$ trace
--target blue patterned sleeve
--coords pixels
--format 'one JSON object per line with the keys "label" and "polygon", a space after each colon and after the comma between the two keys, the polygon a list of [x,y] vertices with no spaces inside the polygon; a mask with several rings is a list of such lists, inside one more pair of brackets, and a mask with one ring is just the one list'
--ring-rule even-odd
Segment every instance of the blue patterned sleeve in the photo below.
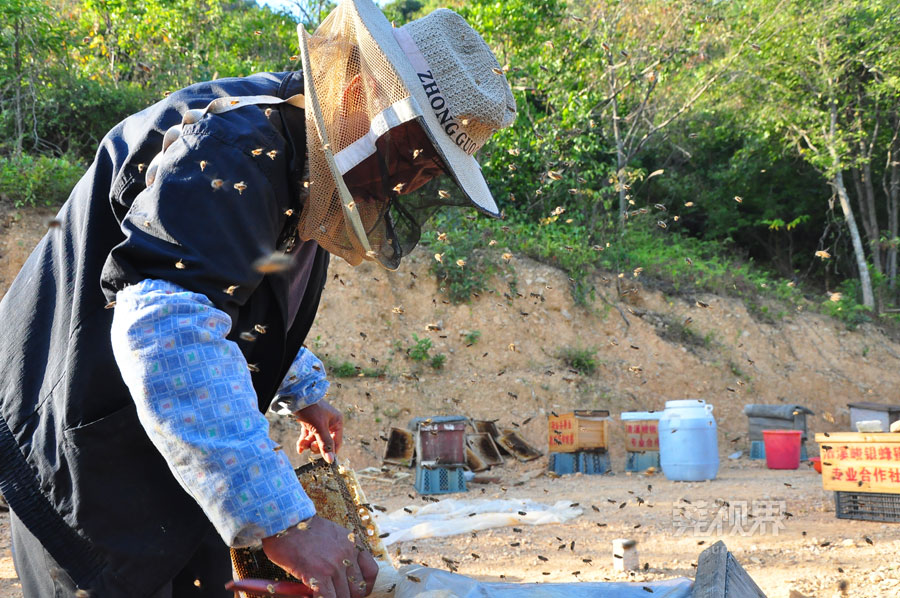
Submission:
{"label": "blue patterned sleeve", "polygon": [[299,351],[270,406],[271,410],[282,415],[290,415],[321,400],[326,396],[329,386],[323,364],[314,354],[304,347]]}
{"label": "blue patterned sleeve", "polygon": [[269,437],[267,420],[259,411],[247,364],[236,344],[226,339],[232,320],[204,296],[164,281],[146,280],[118,292],[111,334],[115,358],[136,405],[140,421],[180,484],[194,497],[226,543],[235,547],[256,545],[263,539],[314,515],[316,510],[299,483],[285,455]]}

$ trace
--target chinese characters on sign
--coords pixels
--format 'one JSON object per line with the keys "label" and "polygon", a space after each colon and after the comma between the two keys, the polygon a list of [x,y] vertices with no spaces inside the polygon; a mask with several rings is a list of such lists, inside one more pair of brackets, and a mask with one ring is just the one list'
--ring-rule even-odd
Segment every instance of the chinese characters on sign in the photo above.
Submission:
{"label": "chinese characters on sign", "polygon": [[625,423],[626,439],[626,450],[630,452],[640,452],[650,450],[655,451],[659,451],[658,425],[658,421],[654,420],[648,421],[629,421]]}
{"label": "chinese characters on sign", "polygon": [[835,433],[828,436],[817,434],[816,439],[821,446],[823,486],[826,490],[847,491],[900,493],[900,434],[875,434]]}
{"label": "chinese characters on sign", "polygon": [[673,525],[676,537],[688,534],[695,536],[724,535],[734,535],[747,536],[765,534],[778,535],[784,527],[786,501],[771,500],[735,501],[730,502],[720,499],[710,502],[701,499],[683,507],[678,505],[673,507]]}

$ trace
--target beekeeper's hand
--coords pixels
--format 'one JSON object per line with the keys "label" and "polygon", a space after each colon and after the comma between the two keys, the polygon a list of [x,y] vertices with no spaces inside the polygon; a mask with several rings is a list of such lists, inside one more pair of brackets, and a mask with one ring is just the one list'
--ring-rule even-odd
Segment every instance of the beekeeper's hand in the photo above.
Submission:
{"label": "beekeeper's hand", "polygon": [[377,564],[369,552],[359,549],[351,539],[349,530],[328,520],[315,516],[298,526],[294,526],[285,531],[262,540],[264,551],[270,560],[311,588],[317,596],[324,598],[361,598],[368,595],[372,590],[378,570]]}
{"label": "beekeeper's hand", "polygon": [[343,417],[340,412],[323,399],[316,403],[294,413],[294,417],[301,423],[302,427],[297,446],[298,454],[308,448],[314,452],[321,452],[328,463],[334,461],[336,452],[340,449],[342,443],[343,425]]}

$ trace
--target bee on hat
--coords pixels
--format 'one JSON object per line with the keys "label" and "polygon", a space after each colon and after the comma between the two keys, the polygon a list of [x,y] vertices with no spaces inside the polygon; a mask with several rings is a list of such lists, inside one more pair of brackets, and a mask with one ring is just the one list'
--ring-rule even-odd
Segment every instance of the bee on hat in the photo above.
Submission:
{"label": "bee on hat", "polygon": [[[300,218],[300,237],[317,241],[323,248],[355,265],[367,258],[393,270],[417,243],[425,221],[443,205],[471,206],[488,216],[499,217],[499,211],[474,155],[496,131],[512,124],[516,114],[515,102],[502,68],[482,37],[452,10],[442,9],[395,29],[371,0],[343,0],[312,35],[298,27],[305,84],[308,156],[311,179],[316,180]],[[458,188],[455,194],[430,182],[446,174]]]}

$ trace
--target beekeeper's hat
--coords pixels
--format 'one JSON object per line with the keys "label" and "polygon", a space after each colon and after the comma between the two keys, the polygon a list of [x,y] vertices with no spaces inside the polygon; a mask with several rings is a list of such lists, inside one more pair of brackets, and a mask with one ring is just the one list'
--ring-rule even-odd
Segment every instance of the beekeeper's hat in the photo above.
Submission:
{"label": "beekeeper's hat", "polygon": [[[300,237],[317,240],[324,248],[355,265],[364,259],[376,260],[388,268],[395,268],[416,243],[425,220],[441,205],[471,205],[491,216],[500,214],[474,155],[498,129],[511,125],[517,109],[503,70],[484,40],[455,12],[443,8],[395,29],[372,0],[341,0],[312,36],[298,26],[305,83],[310,195],[301,215]],[[460,191],[421,184],[441,172],[450,176]]]}

